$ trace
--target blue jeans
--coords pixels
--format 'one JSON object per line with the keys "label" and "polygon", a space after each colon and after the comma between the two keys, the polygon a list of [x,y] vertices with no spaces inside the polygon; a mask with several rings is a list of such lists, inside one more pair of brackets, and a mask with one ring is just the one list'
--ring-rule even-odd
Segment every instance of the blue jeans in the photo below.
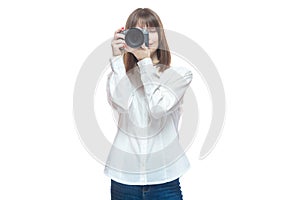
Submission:
{"label": "blue jeans", "polygon": [[161,184],[147,185],[128,185],[116,182],[117,181],[111,180],[111,200],[182,200],[182,194],[179,179],[176,179],[176,180],[169,182]]}

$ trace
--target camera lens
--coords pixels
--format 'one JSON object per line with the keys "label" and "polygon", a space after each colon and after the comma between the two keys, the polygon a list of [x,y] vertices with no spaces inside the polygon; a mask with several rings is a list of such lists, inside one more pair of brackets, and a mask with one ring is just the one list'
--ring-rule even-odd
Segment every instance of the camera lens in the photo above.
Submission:
{"label": "camera lens", "polygon": [[141,46],[144,42],[144,37],[143,33],[140,29],[136,28],[132,28],[130,29],[129,29],[125,36],[125,41],[127,45],[133,48],[137,48]]}

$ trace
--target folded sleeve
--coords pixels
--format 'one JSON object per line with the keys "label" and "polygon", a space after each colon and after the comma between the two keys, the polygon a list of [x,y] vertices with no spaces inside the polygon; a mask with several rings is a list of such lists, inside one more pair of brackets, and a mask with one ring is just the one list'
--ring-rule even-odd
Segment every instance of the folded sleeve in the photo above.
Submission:
{"label": "folded sleeve", "polygon": [[132,101],[133,89],[132,85],[127,75],[122,57],[123,56],[118,56],[110,59],[110,64],[112,71],[108,74],[107,79],[106,89],[107,93],[107,98],[109,103],[114,109],[120,113],[128,112],[130,105]]}
{"label": "folded sleeve", "polygon": [[156,73],[156,69],[153,64],[150,58],[145,58],[137,63],[140,69],[141,78],[144,87],[146,99],[148,104],[148,108],[151,114],[155,118],[160,118],[167,115],[175,110],[181,105],[183,97],[188,87],[192,80],[193,75],[191,71],[185,68],[176,68],[179,70],[175,70],[171,67],[165,70],[160,76]]}

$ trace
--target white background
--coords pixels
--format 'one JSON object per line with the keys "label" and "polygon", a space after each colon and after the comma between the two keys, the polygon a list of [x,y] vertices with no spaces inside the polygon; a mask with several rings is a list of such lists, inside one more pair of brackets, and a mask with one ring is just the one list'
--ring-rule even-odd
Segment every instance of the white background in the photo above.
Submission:
{"label": "white background", "polygon": [[198,43],[208,54],[216,65],[224,84],[226,96],[226,119],[221,138],[213,152],[205,160],[197,160],[201,145],[196,140],[188,153],[192,168],[180,179],[185,200],[196,199],[214,200],[221,199],[242,200],[253,199],[299,199],[300,171],[299,153],[300,131],[299,124],[300,114],[299,75],[300,31],[299,22],[300,16],[299,7],[296,0],[270,0],[188,1],[139,0],[133,1],[37,1],[12,1],[0,2],[0,124],[0,199],[8,200],[13,199],[109,199],[110,180],[103,174],[103,166],[90,156],[81,143],[73,120],[72,105],[72,98],[76,77],[85,59],[97,46],[112,36],[114,30],[124,25],[128,15],[137,7],[150,7],[159,14],[166,28],[180,32]]}

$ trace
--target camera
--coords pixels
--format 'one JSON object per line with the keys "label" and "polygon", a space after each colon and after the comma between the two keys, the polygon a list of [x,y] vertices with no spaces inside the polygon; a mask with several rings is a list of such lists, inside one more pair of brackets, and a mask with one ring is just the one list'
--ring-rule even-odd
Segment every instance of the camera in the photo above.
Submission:
{"label": "camera", "polygon": [[139,48],[144,42],[146,47],[149,47],[149,35],[148,31],[144,29],[135,28],[131,28],[120,32],[125,35],[125,42],[129,47],[134,48]]}

